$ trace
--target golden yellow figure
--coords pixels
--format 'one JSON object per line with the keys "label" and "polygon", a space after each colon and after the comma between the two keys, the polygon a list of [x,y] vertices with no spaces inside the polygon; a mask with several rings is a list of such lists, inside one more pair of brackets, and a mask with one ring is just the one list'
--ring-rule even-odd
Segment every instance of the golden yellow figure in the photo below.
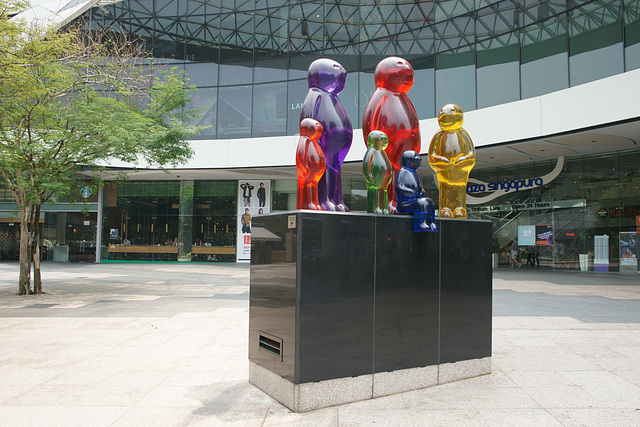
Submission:
{"label": "golden yellow figure", "polygon": [[467,218],[466,199],[466,190],[468,178],[471,170],[475,164],[475,150],[470,135],[462,128],[463,118],[463,110],[455,104],[447,104],[441,110],[438,117],[438,122],[441,130],[435,134],[431,141],[428,152],[430,166],[436,172],[439,188],[439,217],[452,218]]}

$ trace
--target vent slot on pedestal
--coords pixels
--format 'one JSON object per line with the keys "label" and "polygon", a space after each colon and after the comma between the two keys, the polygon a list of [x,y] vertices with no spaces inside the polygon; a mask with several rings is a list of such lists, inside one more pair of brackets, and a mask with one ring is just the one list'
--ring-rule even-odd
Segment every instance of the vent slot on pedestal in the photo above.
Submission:
{"label": "vent slot on pedestal", "polygon": [[282,339],[269,334],[267,334],[261,331],[259,335],[259,347],[260,351],[266,352],[276,357],[282,361],[282,357],[283,341]]}

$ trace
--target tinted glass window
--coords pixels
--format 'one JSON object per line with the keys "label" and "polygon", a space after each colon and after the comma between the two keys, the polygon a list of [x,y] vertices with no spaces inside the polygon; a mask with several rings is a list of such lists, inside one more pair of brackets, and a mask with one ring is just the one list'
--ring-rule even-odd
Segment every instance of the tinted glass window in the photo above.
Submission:
{"label": "tinted glass window", "polygon": [[256,85],[254,87],[253,104],[253,137],[268,136],[285,135],[286,131],[287,105],[287,85],[284,83],[276,83]]}
{"label": "tinted glass window", "polygon": [[252,94],[252,86],[243,86],[221,87],[219,91],[218,122],[218,138],[222,139],[227,138],[245,138],[251,136],[251,116]]}

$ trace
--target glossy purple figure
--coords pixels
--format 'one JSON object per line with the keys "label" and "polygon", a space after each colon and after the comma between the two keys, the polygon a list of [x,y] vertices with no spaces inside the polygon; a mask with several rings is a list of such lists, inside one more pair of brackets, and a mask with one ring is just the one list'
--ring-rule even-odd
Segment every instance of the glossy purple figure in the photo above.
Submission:
{"label": "glossy purple figure", "polygon": [[400,213],[413,213],[413,231],[439,231],[435,221],[435,207],[433,201],[425,195],[421,176],[417,171],[421,164],[421,158],[419,154],[412,150],[408,150],[403,153],[401,157],[401,167],[396,179],[397,211]]}
{"label": "glossy purple figure", "polygon": [[353,135],[352,124],[343,106],[337,96],[345,87],[347,72],[338,62],[325,58],[314,61],[310,66],[308,72],[308,82],[309,90],[303,104],[300,119],[309,118],[315,119],[322,125],[324,130],[318,142],[324,154],[326,162],[326,169],[318,185],[319,202],[324,210],[349,212],[348,207],[344,204],[342,194],[341,170],[343,162],[351,146]]}

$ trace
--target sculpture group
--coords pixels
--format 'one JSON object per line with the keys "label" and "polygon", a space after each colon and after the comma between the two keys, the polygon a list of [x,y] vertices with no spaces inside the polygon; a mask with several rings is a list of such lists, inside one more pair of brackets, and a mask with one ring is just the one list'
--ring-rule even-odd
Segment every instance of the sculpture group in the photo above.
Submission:
{"label": "sculpture group", "polygon": [[[421,141],[418,115],[407,94],[414,82],[414,72],[408,61],[398,57],[388,57],[379,62],[374,72],[376,89],[365,107],[362,124],[363,135],[368,148],[363,159],[362,170],[367,184],[368,212],[382,214],[413,213],[415,231],[438,231],[435,221],[435,204],[425,194],[421,177],[417,170],[421,163]],[[298,209],[324,210],[348,212],[342,196],[341,168],[352,142],[353,127],[344,107],[337,96],[345,88],[347,72],[338,62],[322,57],[309,66],[308,79],[309,90],[302,106],[299,140],[296,155],[298,175]],[[470,136],[462,127],[463,113],[459,106],[450,103],[443,107],[438,116],[439,131],[433,136],[428,151],[429,164],[436,174],[439,191],[439,216],[446,218],[467,218],[466,201],[466,188],[469,174],[475,163],[475,150]]]}

